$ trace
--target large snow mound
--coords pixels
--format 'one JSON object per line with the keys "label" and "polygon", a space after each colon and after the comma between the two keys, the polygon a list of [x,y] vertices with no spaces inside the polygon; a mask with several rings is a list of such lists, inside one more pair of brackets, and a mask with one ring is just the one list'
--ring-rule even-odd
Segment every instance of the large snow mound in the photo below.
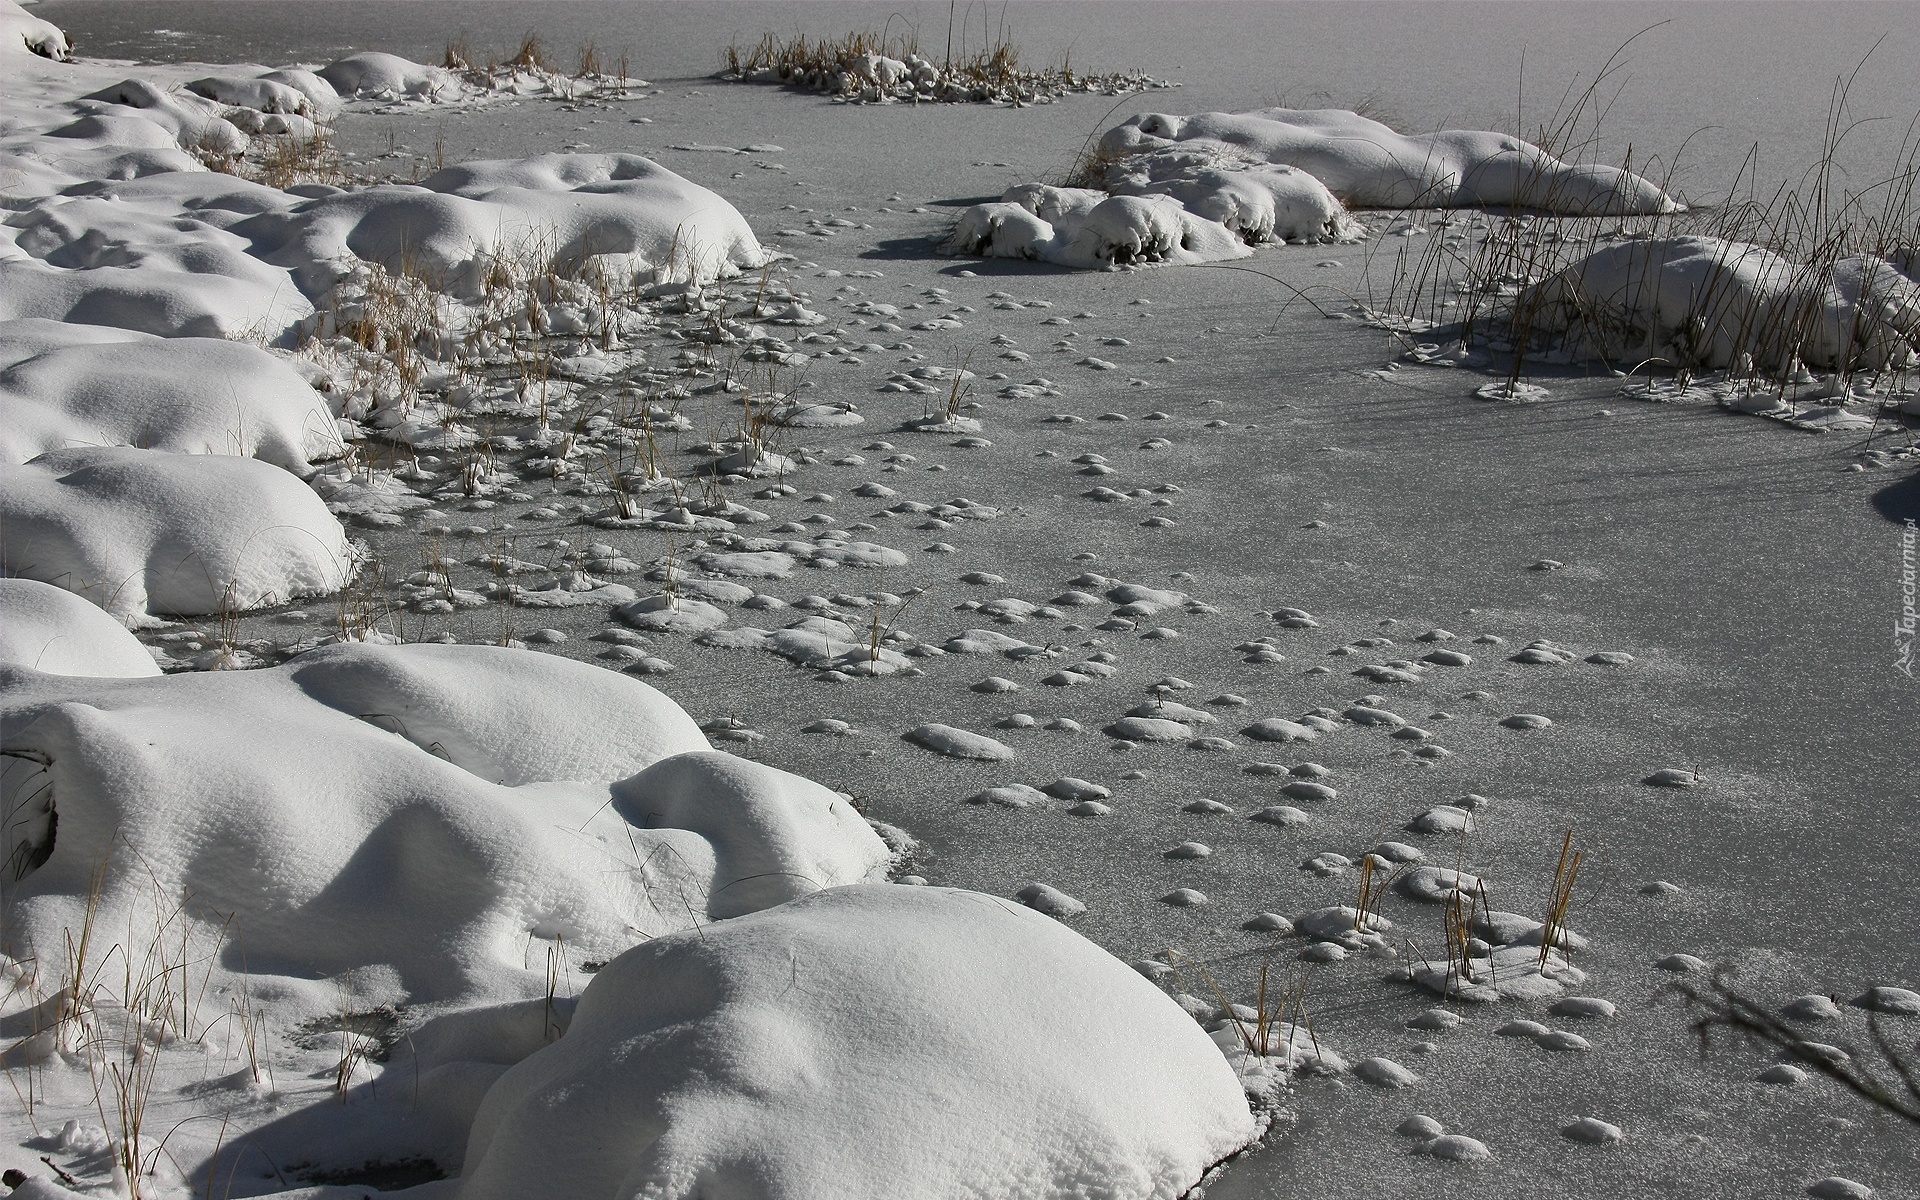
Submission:
{"label": "large snow mound", "polygon": [[234,227],[264,260],[291,269],[309,296],[319,298],[352,272],[355,261],[374,262],[466,299],[480,295],[496,268],[522,266],[570,275],[599,274],[611,283],[710,282],[762,265],[770,259],[739,212],[724,199],[645,158],[624,154],[552,154],[527,159],[476,161],[442,169],[417,185],[384,185],[313,199],[284,214],[264,214]]}
{"label": "large snow mound", "polygon": [[232,454],[257,458],[301,475],[309,474],[316,460],[338,457],[343,451],[332,412],[323,398],[286,362],[250,344],[203,338],[163,339],[117,329],[40,320],[0,323],[0,459],[18,464],[45,452],[77,446],[122,445],[189,453]]}
{"label": "large snow mound", "polygon": [[970,207],[940,249],[945,254],[1035,259],[1078,268],[1220,261],[1247,255],[1246,245],[1354,241],[1366,233],[1347,206],[1381,208],[1497,205],[1587,216],[1677,212],[1681,207],[1651,182],[1612,166],[1569,164],[1518,138],[1492,132],[1458,131],[1408,136],[1351,111],[1274,109],[1242,113],[1140,114],[1107,131],[1098,142],[1092,189],[1026,184],[1007,189],[999,201]]}
{"label": "large snow mound", "polygon": [[1311,174],[1348,205],[1387,208],[1486,205],[1515,206],[1571,215],[1647,214],[1678,211],[1679,205],[1651,182],[1610,165],[1566,163],[1531,143],[1497,132],[1453,130],[1421,135],[1402,135],[1384,124],[1350,111],[1273,108],[1239,113],[1210,112],[1190,116],[1140,114],[1104,133],[1097,147],[1107,164],[1108,186],[1206,170],[1243,171],[1284,164]]}
{"label": "large snow mound", "polygon": [[258,338],[268,342],[282,340],[314,310],[286,270],[255,258],[248,243],[212,220],[155,205],[123,203],[106,195],[46,197],[6,217],[0,240],[0,319],[40,318],[121,327],[167,337]]}
{"label": "large snow mound", "polygon": [[167,614],[209,614],[336,592],[352,576],[352,558],[343,529],[318,496],[295,475],[255,459],[217,455],[188,455],[127,447],[54,450],[22,464],[0,463],[0,570],[9,575],[38,579],[78,592],[130,625],[146,625]]}
{"label": "large snow mound", "polygon": [[[334,980],[349,973],[374,1002],[466,1004],[539,995],[545,986],[540,941],[578,962],[609,958],[644,939],[712,921],[708,897],[728,893],[734,865],[774,860],[815,888],[884,876],[889,850],[841,796],[775,769],[712,753],[693,721],[670,700],[636,679],[572,660],[503,648],[425,645],[382,647],[350,643],[315,650],[275,669],[88,681],[0,667],[0,726],[9,749],[47,762],[34,794],[49,795],[58,820],[8,825],[26,848],[9,861],[42,863],[8,888],[9,953],[57,956],[85,918],[91,879],[105,866],[95,926],[138,933],[153,898],[191,895],[194,913],[233,914],[221,970],[250,976],[252,993],[338,1005]],[[659,815],[653,827],[632,827],[614,810],[629,804]],[[647,780],[672,767],[657,801]],[[617,806],[608,785],[625,779]]]}
{"label": "large snow mound", "polygon": [[125,627],[87,600],[61,588],[34,580],[0,577],[0,662],[58,675],[117,677],[159,676],[160,671],[150,653]]}
{"label": "large snow mound", "polygon": [[1663,358],[1677,366],[1718,369],[1749,363],[1768,370],[1786,369],[1795,361],[1844,369],[1899,367],[1911,364],[1920,348],[1920,286],[1881,258],[1854,256],[1826,266],[1799,263],[1760,246],[1708,237],[1686,236],[1621,242],[1599,248],[1521,295],[1514,308],[1540,332],[1564,332],[1574,353],[1614,359]]}
{"label": "large snow mound", "polygon": [[632,949],[594,976],[564,1038],[511,1067],[490,1089],[473,1127],[460,1188],[461,1200],[553,1195],[595,1200],[623,1197],[782,1200],[882,1197],[903,1200],[1179,1197],[1255,1135],[1255,1121],[1226,1059],[1181,1008],[1123,964],[1063,925],[1013,902],[957,890],[886,885],[842,888]]}

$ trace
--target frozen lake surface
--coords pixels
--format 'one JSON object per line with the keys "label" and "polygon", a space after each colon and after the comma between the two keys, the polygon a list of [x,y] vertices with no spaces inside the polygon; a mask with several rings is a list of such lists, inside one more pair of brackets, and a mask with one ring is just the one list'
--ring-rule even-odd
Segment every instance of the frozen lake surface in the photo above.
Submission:
{"label": "frozen lake surface", "polygon": [[[1361,244],[1264,247],[1231,268],[1085,272],[932,252],[965,205],[1067,170],[1090,136],[1137,112],[1191,113],[1275,105],[1361,107],[1401,129],[1538,130],[1622,48],[1597,140],[1578,157],[1633,164],[1698,203],[1722,202],[1755,145],[1754,191],[1799,181],[1819,157],[1836,80],[1854,71],[1842,178],[1864,185],[1894,168],[1915,113],[1920,6],[1900,4],[1033,3],[1004,10],[1027,61],[1142,70],[1179,88],[1034,106],[859,105],[712,78],[729,41],[906,24],[937,57],[949,34],[945,6],[879,4],[51,2],[33,10],[69,30],[81,55],[278,65],[376,48],[431,62],[459,35],[484,51],[536,30],[563,65],[585,41],[654,83],[652,94],[570,106],[539,98],[343,113],[337,137],[353,171],[407,182],[460,161],[574,152],[644,154],[723,197],[785,262],[726,285],[735,305],[761,286],[792,289],[823,321],[767,328],[811,358],[780,366],[779,390],[856,408],[865,424],[786,429],[793,476],[728,486],[727,497],[770,517],[739,532],[823,546],[750,562],[660,528],[622,527],[548,461],[525,413],[473,419],[513,484],[390,521],[347,519],[405,605],[404,639],[529,640],[547,656],[640,670],[724,748],[856,797],[864,813],[918,838],[927,881],[1007,898],[1041,883],[1086,906],[1068,924],[1125,963],[1203,958],[1230,999],[1250,999],[1260,968],[1313,973],[1307,1003],[1317,1036],[1360,1071],[1297,1078],[1269,1147],[1227,1168],[1209,1196],[1796,1197],[1829,1175],[1868,1182],[1883,1197],[1920,1193],[1915,1134],[1818,1077],[1780,1085],[1776,1051],[1723,1035],[1701,1055],[1672,955],[1728,966],[1767,1004],[1833,995],[1836,1015],[1799,1026],[1810,1040],[1866,1047],[1865,989],[1920,986],[1912,743],[1920,691],[1894,664],[1905,521],[1920,514],[1912,459],[1883,458],[1914,441],[1898,417],[1826,435],[1700,403],[1642,403],[1602,366],[1534,363],[1540,403],[1475,400],[1502,367],[1423,365],[1405,338],[1317,313],[1383,297],[1406,250],[1446,230],[1377,211]],[[1485,877],[1497,909],[1544,916],[1567,831],[1588,854],[1570,923],[1582,937],[1574,996],[1448,1004],[1405,981],[1411,963],[1446,957],[1439,908],[1402,889],[1384,901],[1394,938],[1298,939],[1257,922],[1352,904],[1366,853]],[[724,629],[633,627],[604,603],[538,609],[490,603],[442,613],[399,581],[437,571],[471,594],[604,542],[592,572],[647,593],[670,558]],[[631,341],[627,373],[679,364],[690,386],[671,445],[693,495],[692,449],[741,421],[697,316],[678,312]],[[780,658],[750,633],[806,614],[842,621],[863,646],[897,620],[915,672],[836,681]],[[240,619],[268,661],[344,620],[322,599]],[[1489,1162],[1442,1162],[1397,1131],[1418,1114],[1490,1146]],[[369,462],[439,472],[448,490],[468,459],[367,439]],[[989,736],[1012,758],[952,758],[932,725]],[[625,381],[580,375],[565,385],[582,416]],[[211,620],[142,636],[183,661]],[[953,395],[980,429],[911,427]],[[972,6],[954,47],[977,48],[1002,11]],[[851,567],[829,528],[898,552]],[[1920,1038],[1920,1018],[1886,1017],[1899,1046]],[[1310,742],[1285,725],[1315,714],[1330,725]],[[1650,786],[1660,770],[1694,772],[1696,787]],[[398,1181],[328,1161],[342,1182]],[[625,733],[583,723],[599,754]],[[170,1114],[214,1112],[183,1092]]]}

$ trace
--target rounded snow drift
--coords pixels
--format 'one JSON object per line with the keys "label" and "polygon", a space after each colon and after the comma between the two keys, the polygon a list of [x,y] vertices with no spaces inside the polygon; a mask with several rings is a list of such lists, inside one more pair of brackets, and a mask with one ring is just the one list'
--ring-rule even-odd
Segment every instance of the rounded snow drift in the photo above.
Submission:
{"label": "rounded snow drift", "polygon": [[592,1198],[641,1195],[660,1200],[723,1194],[769,1200],[832,1195],[921,1200],[966,1195],[1159,1197],[1179,1195],[1255,1135],[1255,1123],[1231,1068],[1197,1025],[1150,982],[1057,921],[1010,901],[945,888],[866,885],[827,890],[770,910],[641,944],[607,965],[586,989],[566,1036],[511,1068],[489,1091],[471,1131],[460,1192],[462,1200],[493,1200],[537,1194]]}

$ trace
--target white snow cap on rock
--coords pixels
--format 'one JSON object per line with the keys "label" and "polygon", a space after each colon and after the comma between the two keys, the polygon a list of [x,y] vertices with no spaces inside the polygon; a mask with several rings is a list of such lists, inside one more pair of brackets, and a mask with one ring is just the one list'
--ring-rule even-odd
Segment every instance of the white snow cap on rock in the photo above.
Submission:
{"label": "white snow cap on rock", "polygon": [[316,460],[338,457],[343,451],[331,408],[297,371],[280,359],[250,344],[203,338],[163,339],[119,329],[42,320],[0,322],[0,460],[18,464],[45,452],[79,446],[133,446],[186,453],[229,454],[257,458],[304,476]]}
{"label": "white snow cap on rock", "polygon": [[161,674],[150,653],[125,627],[87,600],[61,588],[30,579],[0,578],[0,662],[51,674],[108,677],[145,677]]}
{"label": "white snow cap on rock", "polygon": [[1243,113],[1140,114],[1106,132],[1100,140],[1094,174],[1102,190],[1023,184],[1007,190],[999,202],[972,206],[940,248],[942,253],[1035,259],[1084,269],[1160,262],[1195,263],[1245,257],[1247,244],[1356,240],[1365,233],[1345,207],[1508,205],[1578,215],[1670,213],[1681,207],[1654,184],[1615,167],[1567,164],[1528,142],[1493,132],[1456,131],[1410,136],[1349,111],[1276,108]]}
{"label": "white snow cap on rock", "polygon": [[[1139,114],[1103,134],[1098,149],[1111,177],[1164,179],[1169,173],[1213,169],[1240,171],[1270,165],[1288,165],[1310,174],[1346,203],[1362,207],[1509,205],[1576,215],[1666,213],[1681,207],[1651,182],[1611,166],[1567,164],[1528,142],[1496,132],[1454,130],[1422,135],[1402,135],[1384,124],[1349,111],[1275,108],[1237,113]],[[1131,161],[1140,155],[1163,160],[1147,166]]]}
{"label": "white snow cap on rock", "polygon": [[480,295],[494,263],[533,254],[539,267],[573,273],[596,267],[618,281],[706,283],[766,264],[769,258],[736,208],[719,196],[636,154],[552,154],[527,159],[476,161],[445,168],[417,185],[384,185],[313,199],[284,214],[266,214],[234,227],[266,261],[290,268],[308,295],[319,299],[361,259],[421,278],[462,298]]}
{"label": "white snow cap on rock", "polygon": [[[9,825],[39,867],[5,888],[15,953],[57,953],[84,918],[91,877],[107,864],[98,917],[102,928],[138,929],[154,896],[192,895],[196,913],[234,914],[220,972],[249,973],[253,993],[337,1005],[332,977],[351,971],[384,1002],[466,1004],[542,994],[540,939],[581,960],[608,958],[646,938],[713,921],[709,897],[744,895],[731,872],[773,863],[818,886],[885,875],[888,847],[836,794],[772,768],[712,753],[694,722],[668,698],[627,675],[557,657],[503,648],[424,645],[383,647],[349,643],[321,648],[273,669],[182,674],[147,680],[76,680],[0,666],[0,724],[9,747],[45,758],[58,826]],[[619,817],[608,788],[619,779],[625,805],[660,815],[654,828],[634,828]]]}
{"label": "white snow cap on rock", "polygon": [[297,477],[265,462],[223,455],[189,455],[125,447],[56,450],[19,465],[0,462],[0,572],[54,583],[85,596],[131,626],[152,625],[161,614],[212,614],[228,608],[244,609],[337,591],[353,575],[353,565],[344,531],[319,497]]}
{"label": "white snow cap on rock", "polygon": [[1116,1200],[1174,1200],[1255,1135],[1255,1123],[1235,1074],[1196,1023],[1153,985],[1061,923],[1010,901],[949,889],[881,885],[833,889],[755,914],[636,946],[595,975],[564,1037],[515,1065],[490,1089],[473,1127],[459,1189],[461,1200],[553,1195],[593,1200],[644,1195],[654,1200],[1040,1199],[1096,1196]]}

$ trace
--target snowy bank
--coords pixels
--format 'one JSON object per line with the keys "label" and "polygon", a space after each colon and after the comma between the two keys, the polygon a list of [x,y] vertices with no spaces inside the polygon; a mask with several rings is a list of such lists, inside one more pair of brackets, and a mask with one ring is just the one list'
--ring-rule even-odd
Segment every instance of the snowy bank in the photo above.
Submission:
{"label": "snowy bank", "polygon": [[0,577],[0,662],[50,674],[111,677],[143,677],[161,674],[150,653],[125,627],[89,601],[64,589],[30,579]]}

